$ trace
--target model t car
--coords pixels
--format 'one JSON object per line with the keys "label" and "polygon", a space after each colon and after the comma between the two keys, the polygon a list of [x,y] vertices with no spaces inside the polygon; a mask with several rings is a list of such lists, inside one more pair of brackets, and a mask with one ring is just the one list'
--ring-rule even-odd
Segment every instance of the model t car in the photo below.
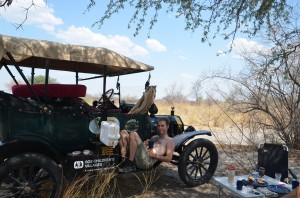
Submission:
{"label": "model t car", "polygon": [[[211,135],[211,132],[204,130],[195,130],[193,126],[186,127],[179,116],[172,110],[170,115],[157,115],[157,109],[153,102],[153,98],[147,98],[147,91],[155,89],[147,80],[145,94],[137,104],[128,104],[120,100],[120,85],[118,81],[117,92],[112,89],[106,89],[106,78],[125,75],[135,73],[151,71],[153,67],[133,60],[129,58],[104,48],[90,47],[19,38],[0,35],[0,76],[10,76],[14,83],[11,92],[0,91],[0,193],[4,193],[8,197],[40,197],[42,192],[48,197],[58,197],[61,190],[62,180],[69,179],[105,168],[115,169],[120,162],[120,150],[118,145],[119,129],[136,130],[143,140],[147,139],[156,134],[156,121],[162,117],[166,117],[170,120],[169,135],[174,137],[176,145],[173,157],[172,163],[178,165],[178,172],[181,179],[187,186],[196,186],[207,182],[213,175],[216,169],[218,161],[218,153],[214,144],[200,135]],[[86,86],[78,82],[95,78],[103,78],[102,97],[92,104],[86,102],[83,98],[86,94]],[[49,84],[50,72],[55,71],[73,72],[74,77],[74,84]],[[44,71],[45,80],[44,84],[35,84],[34,76],[37,69]],[[119,104],[112,102],[112,98],[119,95]],[[82,79],[80,74],[90,74],[94,76]],[[32,77],[26,77],[25,68],[30,71]],[[22,83],[18,82],[15,72],[22,79]],[[143,110],[132,112],[132,110],[140,108]]]}

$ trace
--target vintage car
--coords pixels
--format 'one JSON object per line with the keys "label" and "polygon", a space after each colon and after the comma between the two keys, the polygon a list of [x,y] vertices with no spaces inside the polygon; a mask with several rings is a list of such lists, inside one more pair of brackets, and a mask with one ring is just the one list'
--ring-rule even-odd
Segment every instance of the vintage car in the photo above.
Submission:
{"label": "vintage car", "polygon": [[[181,179],[187,186],[196,186],[208,182],[216,170],[218,161],[218,153],[214,143],[201,137],[205,135],[211,136],[211,131],[197,130],[191,126],[185,126],[180,117],[174,114],[174,108],[169,115],[157,115],[157,108],[153,102],[153,92],[149,100],[148,91],[156,88],[150,85],[150,78],[146,81],[144,96],[135,104],[129,104],[120,101],[120,83],[116,81],[118,92],[106,88],[107,78],[114,77],[135,73],[152,71],[153,67],[136,61],[107,49],[98,47],[91,47],[28,39],[0,35],[0,78],[9,75],[15,84],[11,88],[11,92],[0,91],[0,192],[8,197],[58,197],[62,191],[62,182],[88,173],[92,173],[102,169],[117,169],[121,159],[118,141],[120,129],[126,129],[130,131],[137,131],[143,140],[147,139],[156,134],[156,121],[164,116],[170,120],[169,135],[175,138],[176,147],[173,156],[172,163],[178,165],[178,172]],[[103,78],[103,87],[98,89],[103,92],[99,100],[89,104],[84,99],[86,92],[86,86],[78,83],[84,80],[94,79],[95,78]],[[54,70],[74,73],[74,84],[49,84],[49,78]],[[35,84],[34,76],[37,69],[44,71],[45,79],[45,84]],[[79,78],[83,74],[90,74],[94,77],[86,78]],[[23,84],[19,83],[14,72],[22,78]],[[112,102],[113,96],[119,97],[119,102]],[[25,68],[31,73],[30,77],[26,77]]]}

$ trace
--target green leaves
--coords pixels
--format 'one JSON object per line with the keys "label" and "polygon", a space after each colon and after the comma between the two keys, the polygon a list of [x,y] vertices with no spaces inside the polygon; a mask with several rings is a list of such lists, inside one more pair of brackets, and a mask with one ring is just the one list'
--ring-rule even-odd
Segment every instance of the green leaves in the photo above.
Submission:
{"label": "green leaves", "polygon": [[[100,20],[93,24],[96,25],[102,26],[105,20],[109,19],[114,14],[129,7],[136,9],[129,21],[128,28],[131,28],[133,24],[135,24],[134,35],[138,35],[139,32],[147,23],[149,27],[150,32],[158,21],[159,14],[164,14],[159,11],[162,11],[169,13],[174,12],[176,18],[183,18],[185,22],[185,30],[194,32],[194,31],[199,28],[203,30],[202,42],[207,42],[211,38],[215,38],[218,33],[222,35],[224,39],[234,38],[237,32],[240,31],[251,36],[255,35],[268,20],[278,20],[280,19],[288,21],[287,14],[291,8],[284,0],[241,0],[237,1],[227,0],[210,0],[206,1],[184,0],[110,0],[107,6],[107,8]],[[88,10],[95,5],[95,0],[91,0],[88,6]]]}

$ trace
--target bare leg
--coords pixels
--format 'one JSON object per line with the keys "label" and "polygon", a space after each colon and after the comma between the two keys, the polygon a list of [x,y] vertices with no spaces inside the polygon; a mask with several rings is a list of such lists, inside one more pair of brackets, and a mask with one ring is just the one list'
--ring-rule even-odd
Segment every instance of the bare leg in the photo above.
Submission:
{"label": "bare leg", "polygon": [[133,161],[137,150],[138,145],[141,143],[142,143],[142,141],[138,134],[135,132],[130,132],[129,139],[130,139],[129,144],[130,144],[129,149],[130,153],[129,158],[129,160]]}
{"label": "bare leg", "polygon": [[127,153],[127,146],[129,143],[129,135],[127,131],[126,130],[122,130],[121,132],[120,130],[120,140],[119,144],[120,142],[121,155],[124,159],[125,158]]}
{"label": "bare leg", "polygon": [[124,130],[123,129],[120,133],[120,140],[121,154],[123,158],[126,156],[127,146],[129,146],[129,160],[124,160],[124,163],[119,166],[118,171],[122,173],[131,172],[136,171],[136,166],[134,162],[133,163],[134,159],[136,153],[138,144],[141,143],[141,140],[139,136],[136,132],[130,132],[128,135],[128,132]]}

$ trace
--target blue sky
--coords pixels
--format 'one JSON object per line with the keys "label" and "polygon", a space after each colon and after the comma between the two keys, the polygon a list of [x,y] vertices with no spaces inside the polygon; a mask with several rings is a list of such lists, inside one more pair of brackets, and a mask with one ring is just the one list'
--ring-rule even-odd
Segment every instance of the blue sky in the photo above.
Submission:
{"label": "blue sky", "polygon": [[[88,1],[75,1],[67,0],[63,1],[53,0],[45,2],[41,0],[33,0],[37,6],[30,9],[28,14],[28,18],[21,28],[17,30],[13,24],[22,22],[25,16],[25,13],[22,7],[26,7],[32,2],[28,0],[14,0],[13,4],[6,9],[0,8],[0,34],[27,38],[48,40],[66,43],[105,47],[129,57],[147,64],[154,66],[155,70],[151,72],[151,85],[157,85],[157,98],[162,98],[165,94],[167,89],[175,83],[179,87],[183,87],[182,92],[187,95],[190,93],[192,83],[199,78],[201,74],[213,70],[226,66],[230,66],[233,70],[237,71],[242,68],[242,63],[236,55],[234,48],[232,53],[225,55],[216,56],[219,52],[228,50],[230,41],[219,38],[212,40],[212,47],[205,43],[201,43],[201,34],[200,30],[193,33],[185,30],[183,21],[172,16],[162,12],[158,22],[151,31],[150,38],[147,37],[149,27],[147,22],[137,37],[133,37],[134,28],[128,29],[128,23],[134,10],[128,9],[114,16],[103,25],[100,30],[97,26],[92,27],[93,23],[102,16],[106,2],[101,1],[89,12],[85,12]],[[142,95],[144,84],[148,77],[148,73],[142,73],[120,78],[122,89],[127,94],[138,96]],[[93,80],[87,84],[89,93],[94,94],[101,93],[102,80]],[[61,83],[74,82],[74,74],[63,74],[63,76],[55,73],[53,77],[58,79]],[[235,42],[239,45],[249,46],[258,44],[244,38],[238,37]],[[0,86],[7,82],[7,74],[5,70],[0,70]],[[115,88],[116,79],[114,78],[108,81],[108,88]]]}

